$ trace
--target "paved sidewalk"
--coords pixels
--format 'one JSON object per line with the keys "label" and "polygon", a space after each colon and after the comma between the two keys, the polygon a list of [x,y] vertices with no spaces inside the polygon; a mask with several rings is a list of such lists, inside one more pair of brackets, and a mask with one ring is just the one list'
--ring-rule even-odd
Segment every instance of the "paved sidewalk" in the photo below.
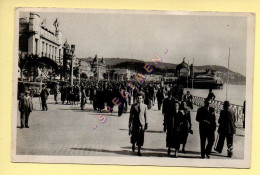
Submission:
{"label": "paved sidewalk", "polygon": [[[106,112],[102,113],[107,117],[107,121],[102,124],[98,119],[99,112],[93,110],[92,106],[89,104],[86,105],[84,110],[80,110],[80,105],[69,105],[55,104],[53,100],[53,96],[49,96],[48,105],[49,111],[41,111],[38,97],[33,99],[35,110],[30,114],[29,124],[30,128],[19,129],[20,121],[18,114],[17,125],[17,155],[52,155],[75,156],[137,156],[131,150],[130,138],[128,134],[128,125],[129,113],[125,113],[120,117],[117,116],[117,107],[113,108],[116,109],[110,117]],[[148,112],[148,129],[145,133],[145,142],[142,150],[143,156],[152,157],[163,157],[167,158],[166,139],[166,133],[163,132],[163,117],[160,111],[157,110],[157,103]],[[186,154],[180,152],[179,157],[182,158],[200,158],[200,143],[198,126],[198,122],[195,121],[197,106],[191,113],[192,127],[194,133],[193,135],[189,135],[186,147]],[[237,133],[234,137],[234,154],[233,159],[242,159],[244,151],[244,133],[243,129],[237,129]],[[226,156],[226,144],[221,155],[213,152],[211,158],[216,159],[228,159]],[[97,125],[96,129],[92,128]]]}

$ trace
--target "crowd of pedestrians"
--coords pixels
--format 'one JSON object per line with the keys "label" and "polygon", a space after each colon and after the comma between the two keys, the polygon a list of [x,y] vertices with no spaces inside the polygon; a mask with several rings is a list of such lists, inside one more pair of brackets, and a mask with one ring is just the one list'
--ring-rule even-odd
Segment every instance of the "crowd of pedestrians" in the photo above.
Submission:
{"label": "crowd of pedestrians", "polygon": [[[84,110],[85,105],[88,103],[92,105],[94,110],[98,112],[106,111],[112,113],[115,107],[118,107],[118,117],[127,112],[130,106],[129,129],[130,141],[132,145],[132,151],[135,151],[135,146],[139,147],[136,155],[141,156],[141,148],[144,143],[144,134],[148,127],[148,122],[149,116],[147,112],[150,109],[157,103],[159,112],[161,110],[164,118],[162,128],[166,135],[166,144],[168,156],[170,156],[173,148],[174,150],[174,157],[178,157],[178,153],[180,149],[184,153],[186,152],[185,148],[189,134],[193,134],[191,119],[191,110],[193,110],[193,97],[188,90],[185,95],[183,85],[163,85],[144,83],[143,84],[133,83],[130,85],[126,82],[87,82],[85,83],[70,85],[63,84],[52,87],[55,103],[58,104],[58,94],[60,91],[61,97],[60,99],[63,105],[69,104],[72,105],[80,105],[81,110]],[[209,158],[215,141],[215,131],[217,126],[215,109],[209,105],[216,97],[210,88],[207,98],[205,98],[204,105],[198,109],[196,116],[196,121],[199,122],[199,130],[201,153],[201,158]],[[225,101],[223,110],[222,110],[218,121],[219,125],[215,149],[217,152],[221,153],[223,148],[225,138],[227,139],[228,155],[231,158],[233,154],[233,135],[236,131],[235,120],[235,114],[229,107],[230,105],[228,101]],[[32,99],[29,95],[30,91],[26,91],[19,102],[19,108],[21,119],[21,128],[29,128],[28,122],[29,116],[33,109]],[[40,96],[42,110],[48,110],[47,103],[49,92],[43,84]]]}

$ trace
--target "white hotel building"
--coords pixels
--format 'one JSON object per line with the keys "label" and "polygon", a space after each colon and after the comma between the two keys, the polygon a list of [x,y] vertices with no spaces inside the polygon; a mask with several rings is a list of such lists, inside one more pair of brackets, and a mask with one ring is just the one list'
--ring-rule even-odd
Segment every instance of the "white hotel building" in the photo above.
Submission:
{"label": "white hotel building", "polygon": [[51,59],[57,63],[60,66],[63,62],[62,57],[63,59],[62,37],[62,32],[58,30],[58,27],[55,31],[55,33],[47,29],[44,25],[44,20],[42,21],[39,15],[34,13],[30,13],[29,18],[20,18],[19,25],[19,48],[20,54],[25,55],[37,54],[40,57],[46,57]]}

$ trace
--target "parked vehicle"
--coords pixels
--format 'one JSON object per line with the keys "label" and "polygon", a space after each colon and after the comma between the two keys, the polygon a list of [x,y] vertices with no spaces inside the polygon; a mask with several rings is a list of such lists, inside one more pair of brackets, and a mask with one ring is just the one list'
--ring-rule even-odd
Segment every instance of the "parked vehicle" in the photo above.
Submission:
{"label": "parked vehicle", "polygon": [[18,95],[17,93],[18,97],[16,98],[20,99],[21,93],[23,93],[26,91],[24,90],[29,90],[30,92],[30,96],[35,97],[39,97],[42,87],[42,84],[44,83],[36,82],[32,82],[18,81]]}

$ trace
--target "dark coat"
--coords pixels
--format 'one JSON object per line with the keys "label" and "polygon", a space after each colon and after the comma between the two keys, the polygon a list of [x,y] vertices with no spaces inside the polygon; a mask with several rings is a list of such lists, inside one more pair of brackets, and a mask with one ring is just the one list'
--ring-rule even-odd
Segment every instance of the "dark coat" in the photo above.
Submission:
{"label": "dark coat", "polygon": [[164,98],[164,95],[162,91],[160,90],[159,89],[156,95],[158,102],[162,102]]}
{"label": "dark coat", "polygon": [[73,97],[74,99],[72,100],[76,101],[80,101],[80,90],[78,86],[75,86],[73,89]]}
{"label": "dark coat", "polygon": [[112,101],[115,97],[114,92],[109,90],[108,92],[107,90],[107,106],[110,106],[112,109],[114,107],[114,103]]}
{"label": "dark coat", "polygon": [[66,99],[66,95],[67,97],[66,92],[67,92],[66,87],[62,86],[61,89],[61,101],[65,101]]}
{"label": "dark coat", "polygon": [[199,108],[197,112],[196,119],[197,122],[199,122],[199,127],[200,131],[210,132],[212,131],[213,133],[216,129],[216,119],[215,115],[214,108],[210,107],[208,109],[204,106],[200,108]]}
{"label": "dark coat", "polygon": [[219,125],[218,132],[224,134],[235,134],[236,132],[236,128],[235,124],[236,118],[235,120],[235,115],[234,111],[233,111],[229,109],[225,110],[223,110],[220,112],[220,116],[218,121]]}
{"label": "dark coat", "polygon": [[97,93],[96,98],[97,96],[97,107],[100,109],[104,109],[105,108],[104,105],[105,101],[104,96],[104,91],[100,90],[98,90]]}
{"label": "dark coat", "polygon": [[90,101],[93,101],[95,97],[96,93],[96,90],[93,88],[91,88],[90,91]]}
{"label": "dark coat", "polygon": [[163,104],[162,113],[165,115],[171,115],[171,117],[174,113],[174,107],[173,109],[174,105],[174,102],[176,102],[172,99],[171,101],[169,98],[167,98],[163,100]]}
{"label": "dark coat", "polygon": [[25,96],[21,98],[19,102],[19,111],[22,112],[32,112],[33,108],[33,105],[31,97],[25,97]]}
{"label": "dark coat", "polygon": [[190,111],[185,110],[181,110],[181,114],[179,119],[178,132],[179,140],[181,144],[186,144],[188,136],[188,134],[191,129],[192,123],[191,125],[191,120]]}
{"label": "dark coat", "polygon": [[43,101],[47,101],[49,94],[48,90],[46,89],[42,89],[41,93],[40,94],[41,100]]}
{"label": "dark coat", "polygon": [[215,100],[215,96],[213,92],[209,92],[209,93],[207,97],[208,99]]}
{"label": "dark coat", "polygon": [[175,148],[175,149],[179,149],[179,147],[181,140],[180,136],[181,129],[180,125],[181,119],[183,116],[183,115],[180,111],[177,113],[174,112],[173,115],[169,116],[171,115],[166,116],[165,120],[166,120],[165,122],[167,126],[166,143],[166,147]]}

